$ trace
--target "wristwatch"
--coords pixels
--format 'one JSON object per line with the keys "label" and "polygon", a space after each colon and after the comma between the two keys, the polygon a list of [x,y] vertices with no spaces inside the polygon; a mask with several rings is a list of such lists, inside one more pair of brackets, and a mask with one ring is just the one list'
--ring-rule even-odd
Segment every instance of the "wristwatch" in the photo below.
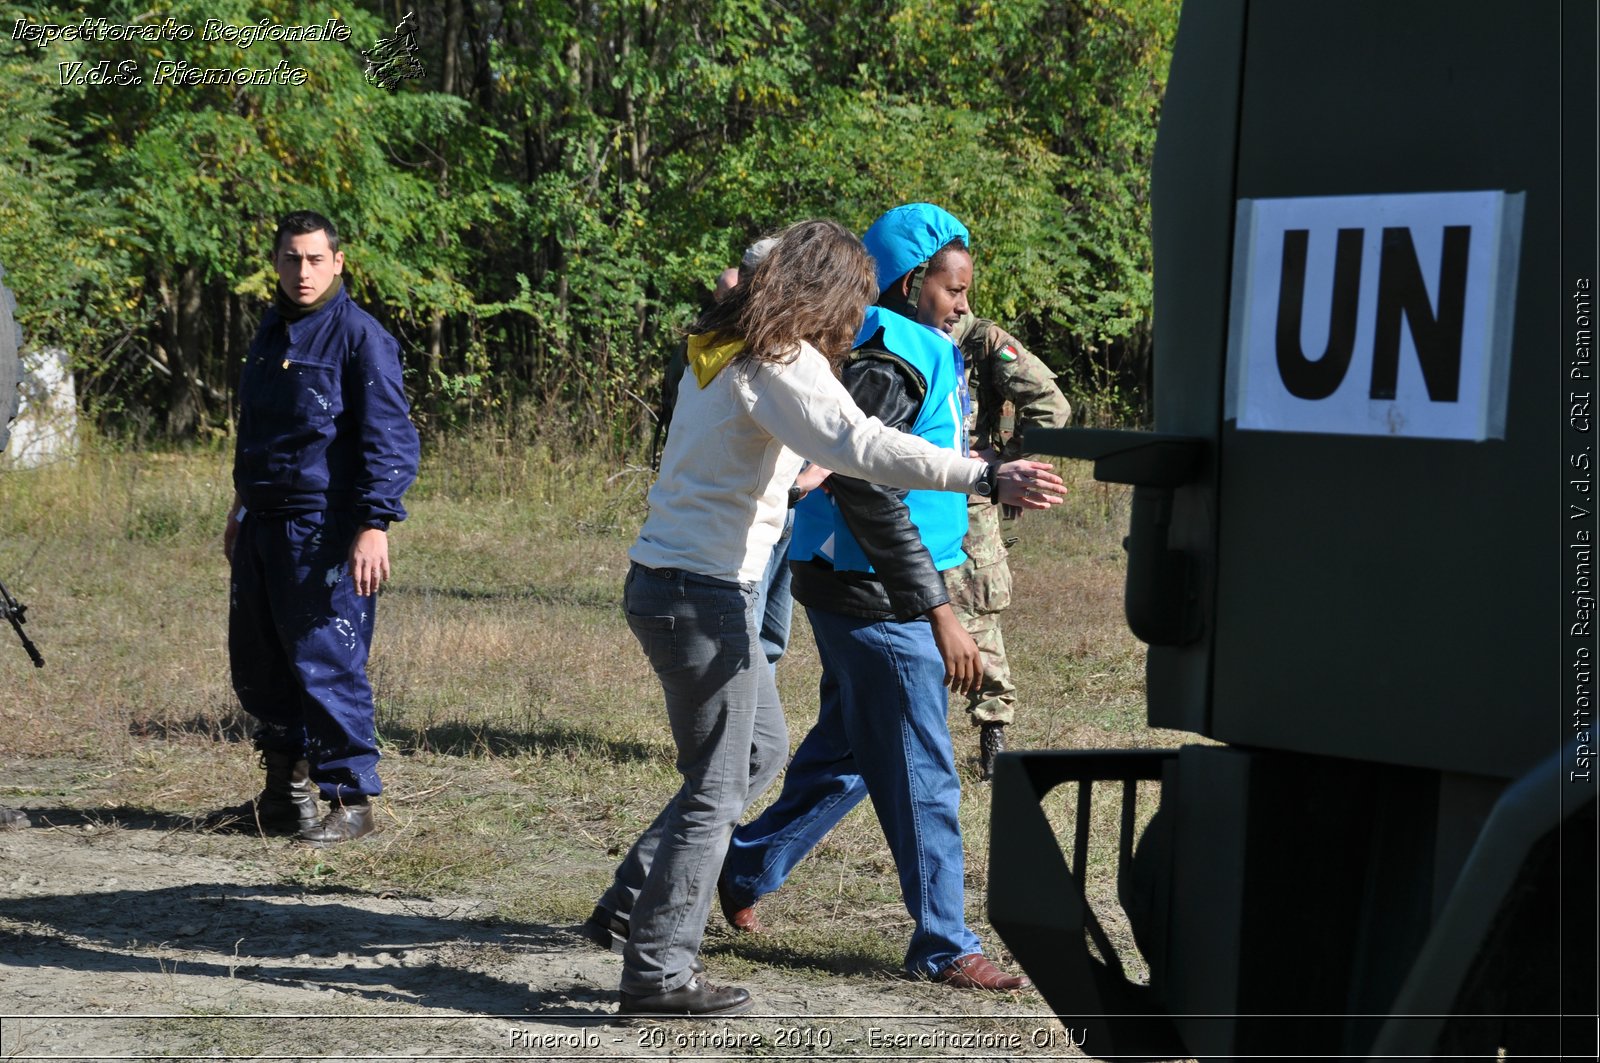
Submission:
{"label": "wristwatch", "polygon": [[974,487],[974,493],[985,498],[992,503],[998,503],[999,499],[998,483],[997,481],[999,466],[995,464],[989,464],[981,475]]}

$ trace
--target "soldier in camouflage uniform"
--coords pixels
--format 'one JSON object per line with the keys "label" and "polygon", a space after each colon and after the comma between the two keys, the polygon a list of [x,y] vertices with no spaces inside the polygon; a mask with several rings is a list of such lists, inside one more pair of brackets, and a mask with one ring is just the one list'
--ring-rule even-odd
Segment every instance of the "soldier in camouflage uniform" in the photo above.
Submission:
{"label": "soldier in camouflage uniform", "polygon": [[[1011,577],[1000,529],[998,508],[982,498],[969,502],[969,527],[963,545],[969,560],[944,574],[952,608],[981,650],[984,672],[982,685],[967,696],[970,721],[980,729],[980,766],[984,780],[991,778],[995,756],[1005,748],[1004,728],[1014,720],[1016,696],[1002,637],[1000,615],[1011,603]],[[967,429],[973,450],[993,448],[1005,462],[1021,456],[1015,430],[1031,427],[1056,428],[1068,424],[1070,404],[1056,385],[1054,373],[997,324],[968,313],[951,334],[963,353],[968,375],[971,403]],[[1010,424],[1004,415],[1007,402],[1014,411]]]}

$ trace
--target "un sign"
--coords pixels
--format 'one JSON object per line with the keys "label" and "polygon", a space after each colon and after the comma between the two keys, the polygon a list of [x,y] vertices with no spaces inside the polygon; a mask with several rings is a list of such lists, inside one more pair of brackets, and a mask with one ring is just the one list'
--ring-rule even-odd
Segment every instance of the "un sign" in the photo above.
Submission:
{"label": "un sign", "polygon": [[1503,437],[1522,205],[1522,195],[1492,191],[1238,201],[1229,352],[1228,414],[1240,429],[1478,440]]}

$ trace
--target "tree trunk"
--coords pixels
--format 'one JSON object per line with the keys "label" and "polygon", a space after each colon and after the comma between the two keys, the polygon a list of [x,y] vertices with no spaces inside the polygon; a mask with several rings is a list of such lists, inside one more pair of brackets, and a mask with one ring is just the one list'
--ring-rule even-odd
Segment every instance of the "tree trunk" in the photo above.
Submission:
{"label": "tree trunk", "polygon": [[446,315],[441,311],[435,311],[429,321],[428,372],[430,385],[442,376],[443,330]]}
{"label": "tree trunk", "polygon": [[[204,379],[207,391],[212,395],[228,395],[226,378],[233,327],[232,316],[235,309],[226,282],[219,278],[210,285],[206,298],[212,311],[208,316],[210,328],[207,364]],[[224,419],[229,415],[224,401],[224,408],[216,412],[217,417]]]}
{"label": "tree trunk", "polygon": [[169,437],[191,436],[205,415],[205,401],[201,374],[203,367],[203,290],[197,268],[189,265],[180,275],[175,306],[175,341],[168,350],[170,375],[168,383],[168,403],[166,431]]}
{"label": "tree trunk", "polygon": [[458,94],[459,70],[459,56],[464,19],[463,0],[449,0],[446,10],[446,19],[441,84],[441,92],[452,95]]}

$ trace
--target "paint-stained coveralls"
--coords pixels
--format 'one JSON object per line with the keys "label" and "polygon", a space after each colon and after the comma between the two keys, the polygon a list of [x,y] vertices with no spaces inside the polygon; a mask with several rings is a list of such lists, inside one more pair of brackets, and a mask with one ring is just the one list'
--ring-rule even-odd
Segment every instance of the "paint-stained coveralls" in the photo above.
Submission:
{"label": "paint-stained coveralls", "polygon": [[228,643],[234,687],[244,709],[258,720],[257,747],[306,758],[321,796],[335,803],[379,794],[373,698],[365,670],[378,597],[357,597],[348,570],[348,554],[357,531],[405,519],[401,498],[418,473],[419,443],[403,390],[398,343],[342,289],[324,306],[296,321],[285,321],[274,308],[264,316],[241,376],[234,484],[246,511],[233,552]]}
{"label": "paint-stained coveralls", "polygon": [[[970,404],[967,425],[969,439],[974,450],[993,448],[1004,462],[1022,457],[1019,435],[1027,427],[1064,428],[1070,420],[1070,404],[1055,383],[1055,373],[996,323],[967,314],[956,327],[951,338],[960,346],[968,373]],[[969,504],[969,526],[963,545],[968,560],[944,573],[953,610],[979,647],[983,662],[983,684],[967,696],[971,724],[1013,723],[1016,698],[1001,631],[1000,615],[1011,603],[1011,578],[997,507],[980,498]],[[1014,427],[1005,423],[1004,406],[1009,401],[1014,411]]]}

